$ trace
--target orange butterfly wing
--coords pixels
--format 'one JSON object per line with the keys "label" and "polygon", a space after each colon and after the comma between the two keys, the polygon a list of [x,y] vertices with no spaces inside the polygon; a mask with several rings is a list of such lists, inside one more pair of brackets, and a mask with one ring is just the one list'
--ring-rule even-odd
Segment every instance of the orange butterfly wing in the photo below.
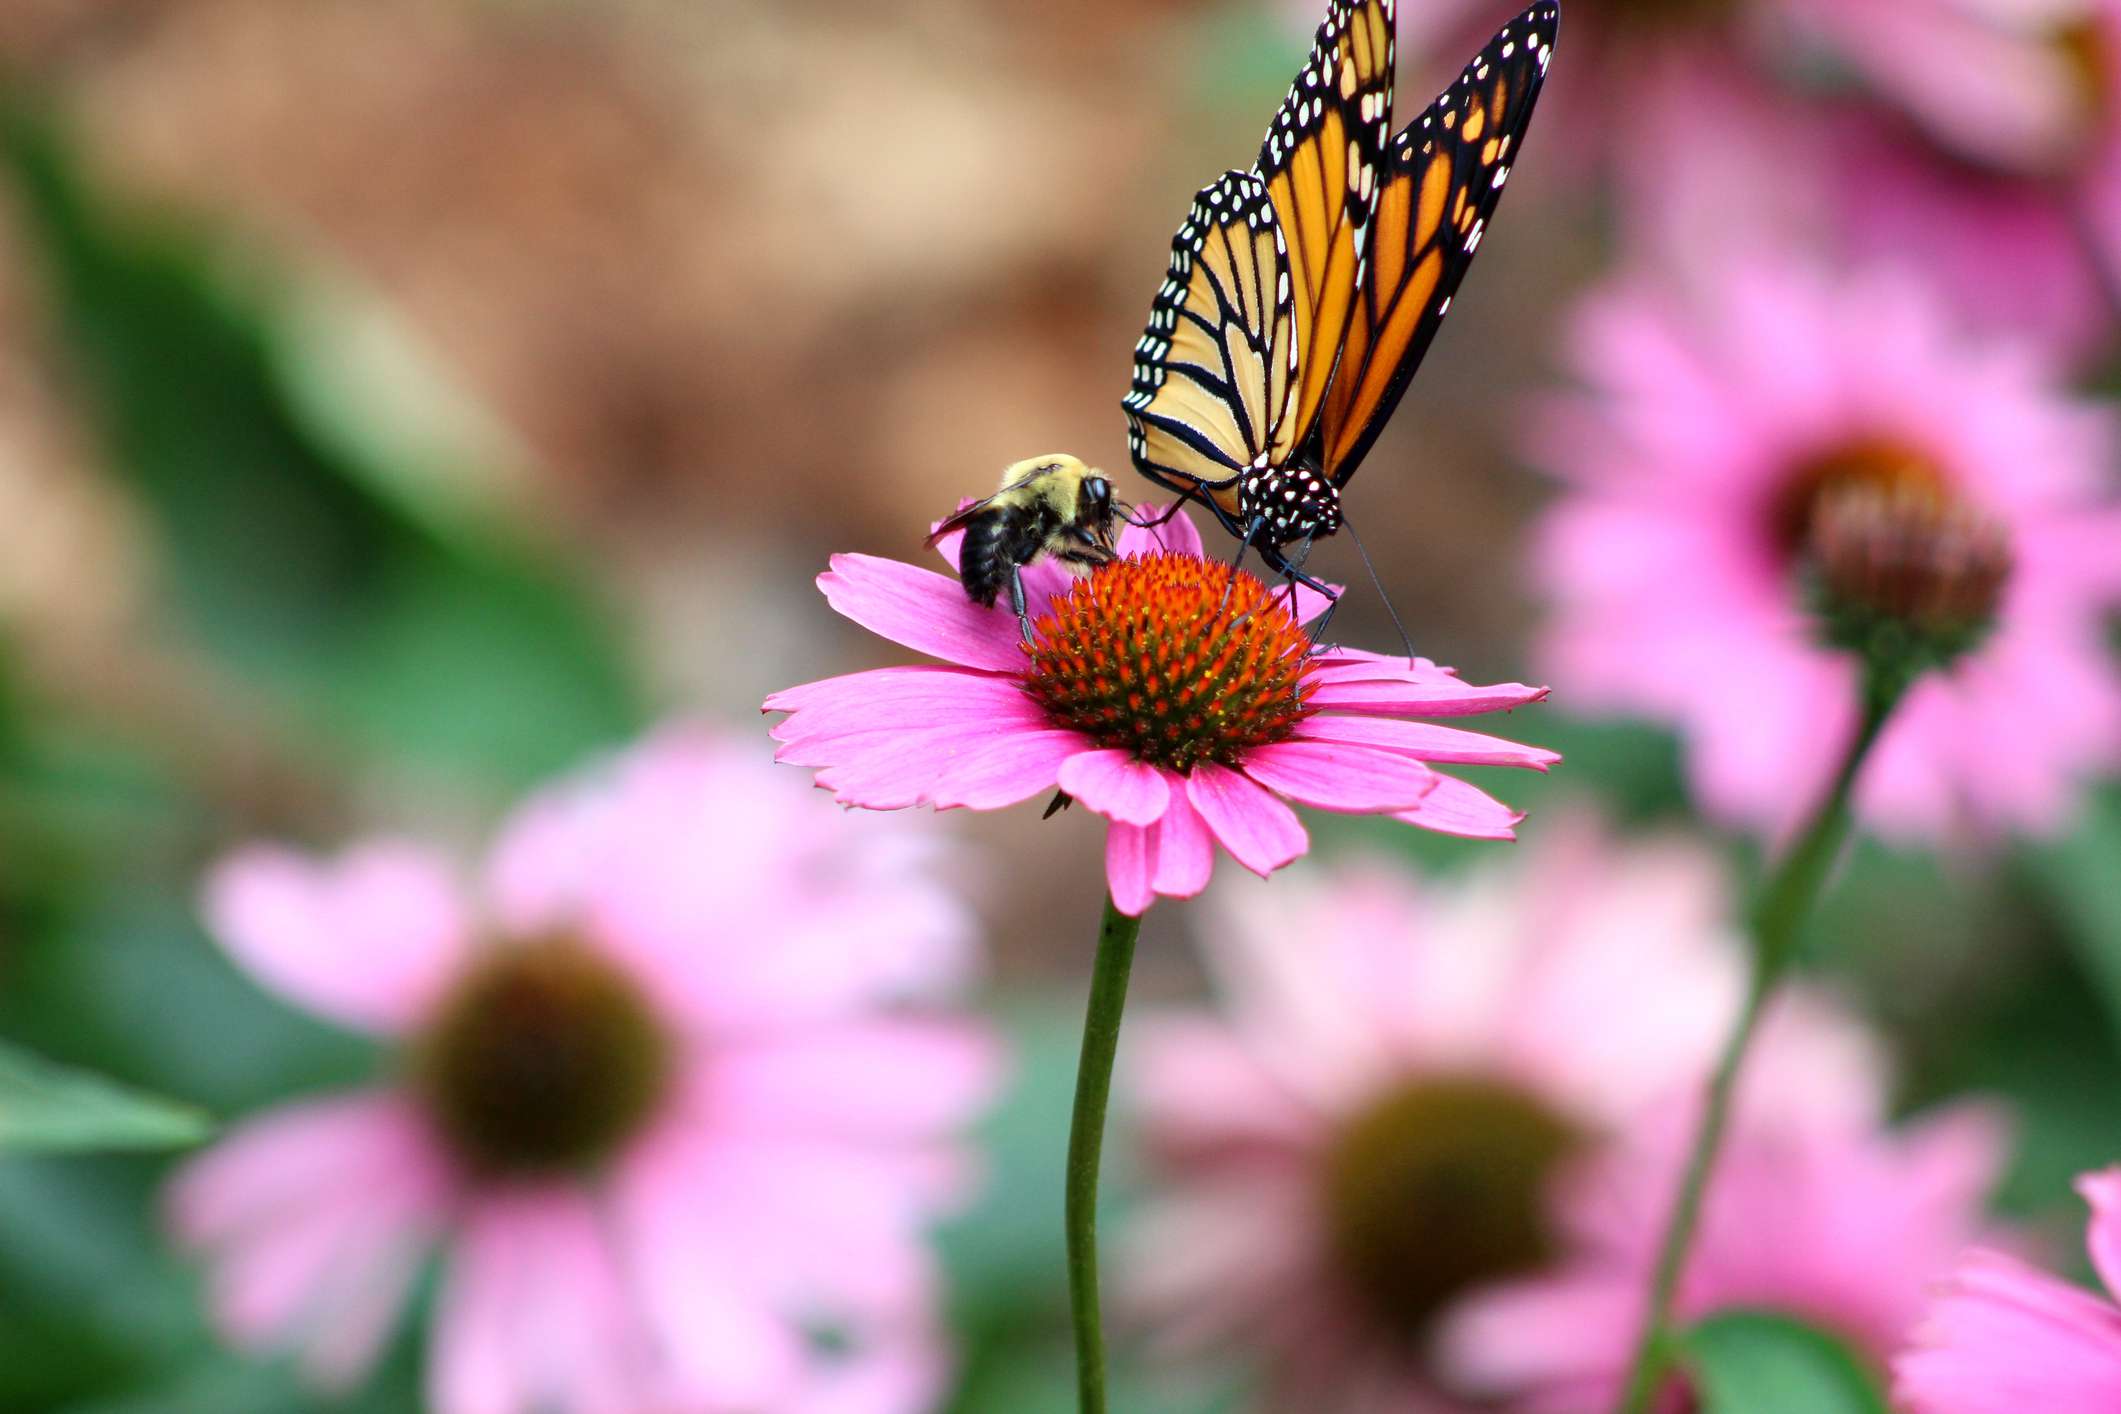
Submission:
{"label": "orange butterfly wing", "polygon": [[1270,125],[1253,172],[1231,172],[1203,189],[1173,243],[1169,270],[1137,349],[1127,406],[1132,456],[1145,477],[1178,491],[1206,490],[1223,510],[1234,511],[1234,482],[1249,466],[1286,462],[1314,426],[1350,315],[1390,120],[1394,0],[1334,0],[1309,55]]}
{"label": "orange butterfly wing", "polygon": [[1315,451],[1329,481],[1342,486],[1354,474],[1420,365],[1477,250],[1516,158],[1551,56],[1560,13],[1554,0],[1541,0],[1499,31],[1444,93],[1391,143],[1370,229],[1368,266],[1358,291],[1357,308],[1326,395]]}

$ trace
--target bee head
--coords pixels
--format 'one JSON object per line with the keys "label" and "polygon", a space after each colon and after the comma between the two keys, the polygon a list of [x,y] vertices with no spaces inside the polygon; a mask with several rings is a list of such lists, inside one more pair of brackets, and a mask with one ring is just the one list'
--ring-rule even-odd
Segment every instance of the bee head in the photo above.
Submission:
{"label": "bee head", "polygon": [[1102,474],[1092,471],[1082,482],[1081,489],[1083,519],[1102,548],[1113,549],[1113,524],[1116,512],[1116,502],[1111,481]]}

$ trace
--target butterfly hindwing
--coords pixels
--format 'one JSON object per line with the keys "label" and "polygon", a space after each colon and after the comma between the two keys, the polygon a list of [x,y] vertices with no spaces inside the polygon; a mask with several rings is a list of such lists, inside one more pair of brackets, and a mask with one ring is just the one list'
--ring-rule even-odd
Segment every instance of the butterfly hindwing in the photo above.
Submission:
{"label": "butterfly hindwing", "polygon": [[1269,128],[1256,162],[1288,247],[1299,374],[1297,407],[1270,452],[1276,464],[1287,461],[1315,422],[1353,310],[1391,122],[1395,21],[1394,0],[1334,0],[1316,34],[1314,45]]}
{"label": "butterfly hindwing", "polygon": [[1342,486],[1354,473],[1403,393],[1432,341],[1484,234],[1517,155],[1552,53],[1560,13],[1554,0],[1541,0],[1499,31],[1444,93],[1390,143],[1368,239],[1369,255],[1354,314],[1326,399],[1315,452],[1330,481]]}
{"label": "butterfly hindwing", "polygon": [[1147,477],[1175,490],[1226,488],[1273,445],[1293,408],[1298,357],[1287,250],[1263,181],[1253,172],[1231,171],[1202,190],[1173,242],[1168,275],[1154,302],[1147,331],[1136,347],[1133,381],[1126,401],[1134,462]]}

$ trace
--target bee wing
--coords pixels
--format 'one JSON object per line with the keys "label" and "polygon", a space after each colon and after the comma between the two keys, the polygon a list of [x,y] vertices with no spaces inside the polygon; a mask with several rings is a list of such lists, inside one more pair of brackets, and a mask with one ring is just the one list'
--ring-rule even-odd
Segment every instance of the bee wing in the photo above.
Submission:
{"label": "bee wing", "polygon": [[924,541],[924,546],[934,548],[944,536],[965,526],[971,518],[991,504],[993,496],[968,503],[938,523]]}

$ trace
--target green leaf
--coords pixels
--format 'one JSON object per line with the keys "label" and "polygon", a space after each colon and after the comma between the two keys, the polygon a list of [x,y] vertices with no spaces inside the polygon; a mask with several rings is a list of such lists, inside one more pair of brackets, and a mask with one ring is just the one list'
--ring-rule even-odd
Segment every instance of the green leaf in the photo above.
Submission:
{"label": "green leaf", "polygon": [[204,1115],[185,1106],[129,1089],[91,1074],[59,1066],[0,1042],[0,1150],[19,1152],[80,1152],[177,1147],[198,1142],[211,1131]]}
{"label": "green leaf", "polygon": [[2121,872],[2114,865],[2121,857],[2121,794],[2108,791],[2087,798],[2075,828],[2060,838],[2027,848],[2025,858],[2029,872],[2045,893],[2061,931],[2079,965],[2097,989],[2117,1034],[2121,1036]]}
{"label": "green leaf", "polygon": [[1726,1310],[1703,1320],[1681,1338],[1679,1356],[1692,1377],[1703,1414],[1888,1414],[1885,1400],[1862,1362],[1836,1337],[1793,1318],[1768,1311]]}

